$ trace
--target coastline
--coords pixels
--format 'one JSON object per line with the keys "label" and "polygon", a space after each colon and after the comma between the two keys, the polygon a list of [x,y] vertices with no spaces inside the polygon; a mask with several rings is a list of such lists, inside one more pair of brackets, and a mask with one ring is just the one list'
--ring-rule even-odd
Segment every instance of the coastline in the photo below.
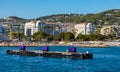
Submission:
{"label": "coastline", "polygon": [[48,46],[78,46],[82,48],[107,48],[111,45],[115,46],[116,43],[115,42],[113,43],[109,42],[95,41],[89,41],[85,42],[60,42],[56,44],[57,43],[52,43],[38,42],[23,42],[25,43],[21,42],[12,42],[8,43],[6,42],[0,43],[0,47],[5,47],[6,46],[13,47],[17,47],[21,45],[23,45],[29,47],[43,46],[47,45]]}
{"label": "coastline", "polygon": [[[110,46],[80,46],[78,47],[85,48],[108,48]],[[49,46],[73,46],[71,45],[46,45]],[[1,47],[20,47],[18,46],[0,46]],[[26,46],[29,47],[38,47],[36,46]],[[40,45],[38,46],[42,46],[44,45]]]}

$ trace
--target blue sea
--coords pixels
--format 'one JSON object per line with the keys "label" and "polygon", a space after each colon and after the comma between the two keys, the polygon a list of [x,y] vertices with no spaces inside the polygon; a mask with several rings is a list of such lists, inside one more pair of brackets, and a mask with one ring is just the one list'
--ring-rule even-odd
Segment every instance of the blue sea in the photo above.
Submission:
{"label": "blue sea", "polygon": [[[85,48],[77,47],[77,52],[84,52],[88,51],[92,53],[93,53],[93,59],[88,59],[82,60],[78,59],[62,58],[57,58],[41,57],[24,56],[11,55],[7,55],[6,53],[6,50],[10,49],[13,50],[17,50],[20,48],[16,47],[0,47],[0,72],[120,72],[120,47],[117,47],[113,46],[115,47],[105,48]],[[50,51],[66,51],[66,49],[70,46],[50,46]],[[41,50],[41,47],[39,46],[35,46],[37,47],[26,47],[27,50]]]}

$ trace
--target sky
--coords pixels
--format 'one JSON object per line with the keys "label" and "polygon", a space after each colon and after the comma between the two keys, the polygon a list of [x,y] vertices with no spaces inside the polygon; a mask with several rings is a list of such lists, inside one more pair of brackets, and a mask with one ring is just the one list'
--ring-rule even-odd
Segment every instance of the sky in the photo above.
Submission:
{"label": "sky", "polygon": [[78,14],[82,14],[97,13],[108,10],[115,9],[120,9],[120,0],[0,0],[0,18],[2,18],[12,16],[17,16],[23,18],[29,18],[27,19],[34,18],[38,18],[38,17],[50,15],[55,14],[68,14],[73,13]]}

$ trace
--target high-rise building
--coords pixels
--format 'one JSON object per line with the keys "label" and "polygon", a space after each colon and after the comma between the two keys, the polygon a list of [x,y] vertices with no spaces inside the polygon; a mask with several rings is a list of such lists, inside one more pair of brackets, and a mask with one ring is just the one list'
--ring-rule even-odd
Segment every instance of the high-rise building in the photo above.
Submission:
{"label": "high-rise building", "polygon": [[0,23],[0,40],[2,41],[3,40],[7,40],[6,30],[2,25],[2,23]]}

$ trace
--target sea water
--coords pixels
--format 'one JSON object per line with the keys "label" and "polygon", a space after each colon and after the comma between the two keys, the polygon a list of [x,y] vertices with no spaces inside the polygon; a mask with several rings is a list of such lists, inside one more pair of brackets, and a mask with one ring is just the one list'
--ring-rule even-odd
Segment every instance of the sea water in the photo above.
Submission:
{"label": "sea water", "polygon": [[[6,50],[10,49],[13,50],[17,50],[20,48],[16,47],[0,47],[0,72],[120,72],[120,47],[116,47],[102,48],[85,48],[77,47],[77,52],[84,52],[88,51],[92,53],[93,53],[93,59],[88,59],[82,60],[78,59],[62,58],[54,58],[44,57],[40,57],[34,56],[36,57],[30,56],[24,56],[12,55],[8,55],[6,54]],[[50,51],[66,51],[66,48],[67,50],[69,46],[50,46]],[[27,50],[41,50],[41,47],[39,46],[35,46],[37,47],[26,47]]]}

